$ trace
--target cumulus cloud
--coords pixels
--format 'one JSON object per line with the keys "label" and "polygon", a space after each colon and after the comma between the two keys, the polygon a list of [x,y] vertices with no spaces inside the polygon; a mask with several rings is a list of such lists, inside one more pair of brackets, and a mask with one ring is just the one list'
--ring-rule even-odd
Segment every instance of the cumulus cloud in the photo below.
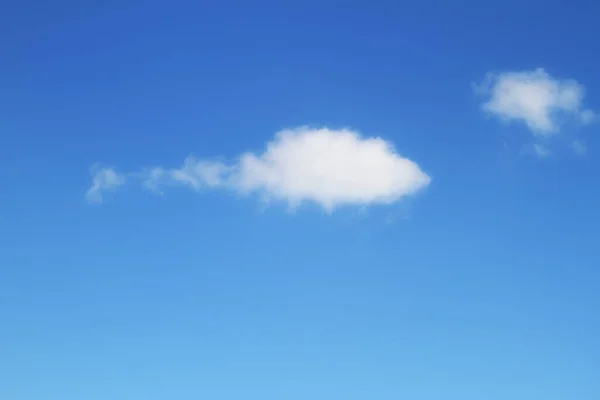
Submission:
{"label": "cumulus cloud", "polygon": [[269,197],[286,201],[293,206],[305,201],[313,201],[328,209],[345,204],[356,204],[363,205],[375,203],[389,204],[415,192],[429,184],[430,178],[412,161],[397,154],[391,143],[379,138],[362,138],[358,133],[348,130],[338,130],[301,128],[279,132],[262,154],[247,153],[241,156],[230,178],[230,183],[243,192],[259,191]]}
{"label": "cumulus cloud", "polygon": [[483,105],[483,109],[488,113],[506,121],[521,121],[531,130],[534,135],[545,136],[555,134],[560,131],[561,125],[569,118],[577,122],[584,124],[591,122],[595,115],[593,111],[584,107],[583,102],[585,91],[584,87],[574,80],[565,80],[552,77],[542,68],[530,71],[523,71],[498,73],[489,73],[482,85],[478,86],[478,91],[489,99]]}
{"label": "cumulus cloud", "polygon": [[431,179],[416,163],[398,154],[391,143],[379,137],[363,137],[357,132],[347,129],[334,130],[326,128],[316,129],[303,127],[279,131],[261,153],[248,152],[241,155],[231,164],[188,157],[180,168],[153,167],[139,174],[145,187],[158,191],[167,186],[180,185],[196,190],[204,188],[222,188],[245,194],[256,193],[268,200],[282,201],[294,208],[305,202],[316,203],[328,211],[343,205],[365,206],[375,204],[390,204],[415,193],[427,186]]}
{"label": "cumulus cloud", "polygon": [[93,165],[92,170],[93,177],[91,186],[86,193],[86,199],[92,203],[101,203],[103,200],[103,194],[104,192],[113,190],[125,183],[125,177],[111,168],[100,168]]}

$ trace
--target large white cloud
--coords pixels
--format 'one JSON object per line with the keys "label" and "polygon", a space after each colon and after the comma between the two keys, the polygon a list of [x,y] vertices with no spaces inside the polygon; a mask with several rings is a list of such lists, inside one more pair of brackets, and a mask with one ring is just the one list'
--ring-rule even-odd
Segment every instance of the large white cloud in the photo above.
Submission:
{"label": "large white cloud", "polygon": [[337,130],[301,128],[279,132],[263,153],[258,155],[249,153],[243,155],[229,177],[230,183],[240,190],[247,192],[258,191],[272,198],[284,200],[294,206],[304,201],[313,201],[328,209],[345,204],[392,203],[407,195],[412,194],[430,183],[430,178],[412,161],[397,154],[392,144],[380,138],[362,138],[358,133],[348,130]]}
{"label": "large white cloud", "polygon": [[317,129],[303,127],[279,131],[261,154],[249,152],[241,155],[231,164],[188,157],[180,168],[153,167],[141,174],[144,186],[159,191],[171,185],[184,185],[196,190],[204,188],[223,188],[246,194],[256,193],[269,200],[283,201],[294,207],[306,202],[313,202],[330,211],[339,206],[352,205],[390,204],[415,193],[429,184],[431,179],[416,163],[398,154],[391,143],[381,138],[366,138],[354,131],[346,129],[334,130],[325,128]]}
{"label": "large white cloud", "polygon": [[594,117],[594,112],[582,106],[585,90],[583,86],[574,80],[563,80],[552,77],[542,68],[530,71],[520,71],[488,74],[483,84],[479,86],[479,91],[488,98],[482,107],[485,111],[506,121],[523,121],[534,135],[545,136],[559,132],[562,124],[569,118],[580,123],[589,123]]}

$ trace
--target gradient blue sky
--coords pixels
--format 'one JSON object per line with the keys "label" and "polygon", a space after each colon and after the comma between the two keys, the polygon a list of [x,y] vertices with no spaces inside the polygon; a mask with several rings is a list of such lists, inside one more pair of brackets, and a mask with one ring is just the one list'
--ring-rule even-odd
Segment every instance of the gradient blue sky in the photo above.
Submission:
{"label": "gradient blue sky", "polygon": [[[598,125],[563,124],[548,158],[527,152],[538,139],[523,121],[505,122],[481,109],[485,99],[473,88],[490,73],[543,69],[556,79],[573,79],[586,88],[585,107],[600,111],[600,85],[598,47],[600,6],[594,1],[344,1],[73,1],[3,1],[0,22],[0,398],[13,400],[196,399],[227,400],[392,400],[552,400],[600,398],[600,285],[598,233],[600,210]],[[264,207],[259,198],[225,190],[192,191],[173,186],[159,196],[132,184],[106,195],[102,204],[87,204],[85,194],[91,184],[90,167],[98,162],[128,172],[151,166],[179,167],[186,156],[229,160],[246,151],[260,153],[278,130],[304,125],[354,129],[367,136],[381,136],[433,178],[424,191],[389,205],[338,208],[329,214],[313,204],[302,205],[293,214],[282,201]],[[569,150],[575,138],[589,150],[584,156]]]}

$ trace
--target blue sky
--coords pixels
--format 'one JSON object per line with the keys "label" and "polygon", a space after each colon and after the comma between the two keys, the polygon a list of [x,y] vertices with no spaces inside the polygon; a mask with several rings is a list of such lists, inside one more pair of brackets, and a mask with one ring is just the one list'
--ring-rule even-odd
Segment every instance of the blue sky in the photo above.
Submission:
{"label": "blue sky", "polygon": [[600,6],[591,1],[419,2],[279,2],[97,1],[7,1],[0,16],[0,183],[0,398],[13,400],[138,399],[270,399],[551,400],[599,398],[600,390],[598,232],[600,192],[595,181],[600,165],[597,114],[600,109],[597,44]]}

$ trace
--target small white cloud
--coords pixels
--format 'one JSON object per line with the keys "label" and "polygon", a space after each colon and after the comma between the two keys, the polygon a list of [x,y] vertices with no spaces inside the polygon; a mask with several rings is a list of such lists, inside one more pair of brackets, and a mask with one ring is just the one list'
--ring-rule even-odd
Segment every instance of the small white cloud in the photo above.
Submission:
{"label": "small white cloud", "polygon": [[534,154],[538,156],[538,157],[545,158],[551,155],[551,151],[545,146],[540,144],[534,144],[533,146],[533,150]]}
{"label": "small white cloud", "polygon": [[92,181],[92,185],[86,193],[86,198],[89,203],[101,203],[103,200],[103,192],[113,190],[119,186],[123,185],[125,182],[125,177],[121,175],[111,168],[99,168],[95,166],[92,169],[93,176]]}
{"label": "small white cloud", "polygon": [[203,160],[192,157],[187,158],[180,168],[170,169],[155,167],[135,176],[142,177],[143,185],[155,191],[167,185],[184,185],[196,190],[203,188],[223,188],[242,193],[258,193],[266,199],[284,201],[293,208],[304,202],[313,202],[330,211],[339,206],[346,205],[368,206],[374,204],[390,204],[415,193],[429,184],[431,179],[416,163],[399,155],[391,143],[380,138],[364,138],[358,133],[349,129],[334,130],[326,128],[316,129],[302,127],[278,132],[262,153],[257,154],[250,152],[242,154],[235,162],[229,165],[220,162]]}
{"label": "small white cloud", "polygon": [[550,135],[559,132],[565,117],[569,117],[582,124],[590,123],[596,117],[592,110],[584,108],[583,101],[585,90],[583,86],[573,80],[563,80],[554,78],[541,68],[531,71],[508,72],[497,74],[492,73],[488,74],[483,84],[478,87],[479,92],[489,98],[482,106],[485,111],[506,121],[521,121],[525,123],[534,135]]}
{"label": "small white cloud", "polygon": [[219,162],[200,160],[190,156],[186,158],[181,168],[166,169],[162,167],[156,167],[149,169],[146,173],[140,174],[143,178],[143,183],[147,188],[157,191],[161,185],[181,185],[188,186],[195,190],[199,190],[203,187],[216,187],[223,184],[222,177],[229,170],[225,165]]}

